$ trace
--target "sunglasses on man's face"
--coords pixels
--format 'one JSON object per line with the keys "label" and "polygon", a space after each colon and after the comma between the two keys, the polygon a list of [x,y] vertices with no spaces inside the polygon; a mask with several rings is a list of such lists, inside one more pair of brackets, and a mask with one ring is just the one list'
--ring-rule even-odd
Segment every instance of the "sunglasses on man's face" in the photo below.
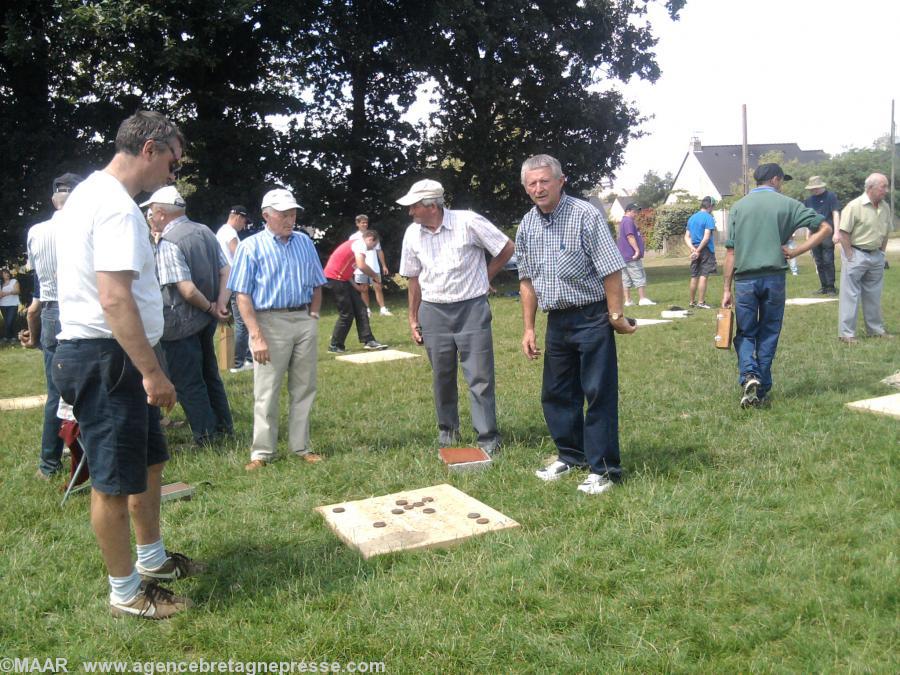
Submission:
{"label": "sunglasses on man's face", "polygon": [[180,171],[182,167],[181,160],[175,159],[176,155],[175,151],[172,145],[166,140],[158,140],[155,142],[164,144],[169,150],[173,156],[173,160],[169,164],[169,173],[173,175],[177,176]]}

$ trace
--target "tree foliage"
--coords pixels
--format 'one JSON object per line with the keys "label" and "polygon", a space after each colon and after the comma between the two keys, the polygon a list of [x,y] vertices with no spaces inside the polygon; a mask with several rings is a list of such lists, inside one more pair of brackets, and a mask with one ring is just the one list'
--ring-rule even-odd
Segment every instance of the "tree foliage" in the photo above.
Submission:
{"label": "tree foliage", "polygon": [[664,177],[660,177],[657,173],[651,170],[645,174],[642,182],[637,188],[632,198],[636,203],[645,208],[658,206],[664,202],[674,183],[674,177],[671,172],[667,172]]}
{"label": "tree foliage", "polygon": [[[471,207],[508,226],[529,206],[519,184],[519,164],[529,154],[546,151],[562,159],[570,190],[578,194],[615,169],[642,116],[608,83],[637,77],[652,80],[659,75],[651,29],[644,18],[649,0],[507,0],[437,0],[428,4],[410,0],[229,0],[19,0],[0,14],[0,147],[5,161],[0,180],[0,205],[8,216],[0,225],[0,248],[7,258],[22,251],[26,227],[49,214],[49,184],[62,171],[90,172],[107,162],[118,122],[139,107],[160,110],[179,122],[188,137],[187,162],[178,186],[189,196],[188,213],[197,220],[216,226],[232,203],[258,204],[262,193],[277,183],[292,187],[307,210],[308,224],[326,231],[332,242],[348,234],[355,213],[368,211],[391,245],[407,215],[392,202],[415,180],[428,175],[442,180],[454,207]],[[405,115],[422,85],[434,84],[438,110],[417,124]],[[664,4],[674,20],[685,0],[670,0]]]}

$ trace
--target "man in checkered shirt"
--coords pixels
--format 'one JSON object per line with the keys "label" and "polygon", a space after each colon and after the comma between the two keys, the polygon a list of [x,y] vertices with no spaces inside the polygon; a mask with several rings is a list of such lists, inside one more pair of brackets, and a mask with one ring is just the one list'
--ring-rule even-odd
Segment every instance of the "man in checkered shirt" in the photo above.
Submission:
{"label": "man in checkered shirt", "polygon": [[618,373],[614,333],[629,334],[636,330],[623,315],[624,290],[620,272],[626,266],[602,215],[589,203],[564,194],[565,179],[559,161],[548,155],[536,155],[522,163],[521,182],[535,205],[523,218],[517,232],[515,250],[517,256],[524,323],[523,352],[532,361],[540,356],[535,337],[535,315],[538,306],[548,314],[541,400],[545,418],[558,450],[558,459],[535,474],[544,481],[556,480],[574,468],[589,468],[590,473],[577,489],[590,495],[606,492],[621,475],[618,433]]}
{"label": "man in checkered shirt", "polygon": [[[459,440],[459,424],[457,382],[457,358],[461,366],[469,388],[472,425],[477,431],[477,445],[489,454],[498,449],[501,441],[496,419],[494,364],[490,309],[487,299],[490,281],[512,256],[514,247],[509,238],[483,217],[471,211],[444,209],[444,188],[434,180],[421,180],[396,202],[407,207],[414,222],[407,228],[403,241],[399,274],[409,279],[408,296],[408,316],[413,340],[418,344],[424,344],[433,369],[433,386],[439,431],[438,444],[443,447],[452,445]],[[486,263],[485,250],[493,256],[490,265]]]}

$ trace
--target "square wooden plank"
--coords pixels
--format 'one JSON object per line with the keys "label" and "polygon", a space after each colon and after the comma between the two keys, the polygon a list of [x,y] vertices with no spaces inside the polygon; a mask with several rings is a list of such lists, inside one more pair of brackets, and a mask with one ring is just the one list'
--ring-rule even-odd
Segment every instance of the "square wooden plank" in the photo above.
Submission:
{"label": "square wooden plank", "polygon": [[374,363],[413,358],[417,358],[421,355],[390,349],[385,350],[361,353],[355,354],[349,354],[338,356],[335,360],[358,364]]}
{"label": "square wooden plank", "polygon": [[438,455],[448,468],[453,471],[461,471],[478,470],[487,468],[491,465],[492,459],[490,455],[479,447],[455,447],[451,448],[441,448]]}
{"label": "square wooden plank", "polygon": [[852,409],[886,415],[900,419],[900,393],[885,396],[857,401],[845,404]]}
{"label": "square wooden plank", "polygon": [[[373,556],[393,552],[451,546],[484,533],[518,527],[517,522],[450,485],[442,484],[435,486],[399,492],[382,496],[322,506],[316,508],[336,535],[349,546],[357,550],[367,559]],[[384,523],[376,528],[375,523]]]}

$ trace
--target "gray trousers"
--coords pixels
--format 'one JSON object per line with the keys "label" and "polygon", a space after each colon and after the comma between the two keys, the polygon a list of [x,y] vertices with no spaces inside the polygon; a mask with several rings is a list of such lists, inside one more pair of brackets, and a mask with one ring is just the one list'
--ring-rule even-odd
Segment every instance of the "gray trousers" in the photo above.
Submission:
{"label": "gray trousers", "polygon": [[442,438],[446,435],[457,435],[460,425],[458,409],[457,364],[458,360],[469,388],[472,422],[480,445],[499,445],[500,438],[497,427],[495,397],[495,380],[490,307],[485,295],[474,299],[453,303],[421,303],[418,316],[427,353],[433,369],[433,388],[438,425]]}
{"label": "gray trousers", "polygon": [[881,304],[885,258],[885,254],[879,249],[869,252],[851,248],[853,259],[848,261],[841,248],[842,267],[841,272],[841,286],[839,292],[839,306],[838,333],[839,337],[855,337],[858,309],[861,302],[864,321],[867,335],[878,335],[885,332]]}

